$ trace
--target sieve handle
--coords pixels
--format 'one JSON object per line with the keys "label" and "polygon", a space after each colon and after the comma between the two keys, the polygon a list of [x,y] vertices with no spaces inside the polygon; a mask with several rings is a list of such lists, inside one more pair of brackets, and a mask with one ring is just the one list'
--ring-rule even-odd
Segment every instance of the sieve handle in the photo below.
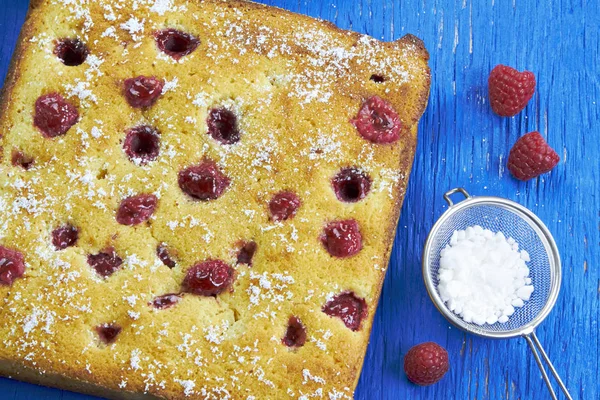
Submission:
{"label": "sieve handle", "polygon": [[559,375],[546,353],[534,332],[523,335],[529,346],[548,389],[553,400],[557,400],[558,399],[554,390],[551,384],[547,373],[540,357],[540,353],[547,365],[562,391],[568,400],[573,400],[568,390]]}
{"label": "sieve handle", "polygon": [[450,190],[444,194],[444,197],[445,201],[450,205],[448,206],[453,206],[454,204],[450,197],[454,194],[459,193],[463,194],[467,199],[471,197],[467,191],[463,188],[455,188],[451,190]]}

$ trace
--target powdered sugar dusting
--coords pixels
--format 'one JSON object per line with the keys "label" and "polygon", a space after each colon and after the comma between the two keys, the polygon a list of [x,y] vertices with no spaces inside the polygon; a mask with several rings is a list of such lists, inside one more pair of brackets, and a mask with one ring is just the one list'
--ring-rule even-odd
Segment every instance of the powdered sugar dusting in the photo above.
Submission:
{"label": "powdered sugar dusting", "polygon": [[174,8],[173,0],[155,0],[150,8],[150,12],[154,12],[162,16],[163,15]]}
{"label": "powdered sugar dusting", "polygon": [[134,41],[138,41],[141,40],[141,35],[144,31],[144,25],[145,19],[139,19],[131,15],[131,18],[124,23],[121,24],[120,27],[129,33]]}
{"label": "powdered sugar dusting", "polygon": [[185,392],[183,392],[185,396],[190,396],[194,394],[195,382],[194,382],[190,380],[185,380],[175,379],[175,382],[179,383],[182,387],[184,391]]}

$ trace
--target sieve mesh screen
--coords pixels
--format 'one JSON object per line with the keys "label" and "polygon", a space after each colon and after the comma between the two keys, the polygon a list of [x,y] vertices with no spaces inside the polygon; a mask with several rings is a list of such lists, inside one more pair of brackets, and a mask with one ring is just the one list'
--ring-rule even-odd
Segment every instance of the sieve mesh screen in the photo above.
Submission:
{"label": "sieve mesh screen", "polygon": [[[556,285],[554,281],[556,277],[553,262],[549,257],[548,253],[551,249],[546,248],[540,232],[536,230],[534,221],[516,209],[512,209],[502,204],[497,205],[490,202],[473,204],[453,211],[444,219],[431,240],[431,245],[427,254],[428,262],[428,271],[437,292],[438,274],[441,250],[448,245],[455,230],[462,230],[474,225],[479,225],[494,232],[502,232],[507,238],[512,237],[519,245],[519,249],[525,249],[530,255],[531,261],[527,263],[534,288],[533,294],[523,307],[517,308],[515,312],[506,323],[486,324],[482,326],[465,322],[457,314],[458,323],[463,329],[482,335],[494,336],[494,334],[513,331],[533,322],[540,314],[549,300],[552,292]],[[445,304],[437,305],[447,308]]]}

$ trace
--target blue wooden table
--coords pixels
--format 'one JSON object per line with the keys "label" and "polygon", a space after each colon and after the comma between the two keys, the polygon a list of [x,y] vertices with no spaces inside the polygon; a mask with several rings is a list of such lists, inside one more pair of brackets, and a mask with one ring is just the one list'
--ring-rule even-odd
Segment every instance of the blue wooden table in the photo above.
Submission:
{"label": "blue wooden table", "polygon": [[[562,290],[555,309],[537,331],[575,399],[600,400],[600,106],[600,5],[594,0],[326,0],[263,0],[263,2],[331,21],[340,26],[390,41],[410,32],[423,39],[431,55],[432,82],[430,102],[419,129],[419,145],[394,247],[356,399],[545,399],[549,396],[524,340],[492,341],[470,336],[450,326],[431,304],[422,282],[420,268],[422,247],[429,229],[446,207],[441,195],[450,188],[462,185],[473,194],[502,196],[521,203],[539,215],[554,235],[562,256],[564,275]],[[496,117],[487,103],[487,75],[498,62],[535,72],[538,83],[536,93],[525,111],[513,118]],[[561,156],[561,161],[551,174],[524,184],[514,180],[504,168],[509,149],[520,135],[538,129]],[[402,366],[404,354],[412,345],[425,341],[436,341],[448,349],[452,368],[442,382],[427,388],[416,387],[406,380]],[[28,5],[26,0],[0,0],[0,76],[4,77]],[[0,398],[9,400],[92,399],[86,396],[0,379]]]}

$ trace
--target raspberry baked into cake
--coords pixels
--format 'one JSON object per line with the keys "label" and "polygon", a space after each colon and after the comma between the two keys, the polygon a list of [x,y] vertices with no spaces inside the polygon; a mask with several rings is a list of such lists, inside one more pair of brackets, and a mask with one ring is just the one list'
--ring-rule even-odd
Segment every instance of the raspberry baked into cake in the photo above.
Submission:
{"label": "raspberry baked into cake", "polygon": [[424,110],[429,93],[428,55],[421,41],[410,34],[390,44],[339,29],[328,23],[250,2],[209,0],[33,0],[5,85],[0,120],[2,154],[0,186],[0,375],[116,399],[351,399],[361,369],[415,150],[417,123]]}

